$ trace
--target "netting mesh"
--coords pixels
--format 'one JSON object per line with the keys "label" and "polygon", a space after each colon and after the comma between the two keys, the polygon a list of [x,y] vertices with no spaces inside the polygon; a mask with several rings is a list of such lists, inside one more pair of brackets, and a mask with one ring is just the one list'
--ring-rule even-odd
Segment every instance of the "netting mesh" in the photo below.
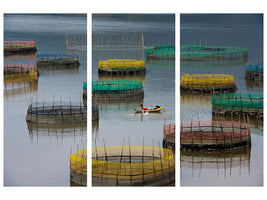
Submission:
{"label": "netting mesh", "polygon": [[194,74],[190,75],[188,74],[184,74],[181,78],[181,86],[188,87],[196,88],[213,87],[218,87],[234,85],[236,84],[233,75],[221,74]]}
{"label": "netting mesh", "polygon": [[175,147],[175,123],[171,123],[171,124],[164,125],[163,130],[163,147],[172,149],[173,148]]}
{"label": "netting mesh", "polygon": [[30,82],[34,82],[38,81],[38,75],[37,71],[30,71],[27,73],[13,73],[4,75],[4,82],[5,84],[12,83],[20,83],[22,82],[26,83]]}
{"label": "netting mesh", "polygon": [[175,57],[175,46],[173,45],[168,45],[164,46],[159,46],[146,48],[146,57],[157,58],[157,57],[162,58],[169,58],[174,59]]}
{"label": "netting mesh", "polygon": [[71,59],[76,60],[78,59],[78,55],[76,54],[59,53],[48,53],[46,54],[37,54],[37,61],[50,60],[56,60]]}
{"label": "netting mesh", "polygon": [[80,174],[87,175],[87,149],[82,149],[84,150],[77,151],[74,155],[70,155],[70,169]]}
{"label": "netting mesh", "polygon": [[248,55],[248,50],[247,48],[229,47],[211,46],[191,45],[181,45],[180,48],[180,59],[183,60],[197,60],[216,59],[235,59],[245,57],[249,56]]}
{"label": "netting mesh", "polygon": [[37,71],[36,65],[24,64],[20,64],[14,63],[16,64],[4,64],[4,75],[20,74],[25,73],[29,73],[31,71]]}
{"label": "netting mesh", "polygon": [[106,185],[146,185],[149,181],[149,183],[154,182],[155,185],[160,183],[154,179],[161,179],[165,180],[165,184],[167,184],[172,180],[169,176],[173,176],[172,181],[174,181],[174,174],[175,164],[174,160],[173,155],[170,150],[162,148],[156,147],[143,146],[123,145],[124,146],[106,147],[100,147],[92,149],[92,169],[93,185],[99,185],[97,184]]}
{"label": "netting mesh", "polygon": [[36,62],[38,67],[45,66],[49,64],[49,65],[53,64],[51,65],[79,65],[79,59],[77,54],[58,53],[49,53],[47,54],[39,54],[38,53]]}
{"label": "netting mesh", "polygon": [[244,146],[250,146],[250,128],[248,123],[241,122],[227,121],[215,121],[212,120],[208,121],[195,121],[181,122],[180,125],[181,129],[180,134],[180,140],[181,148],[188,149],[217,149],[232,148]]}
{"label": "netting mesh", "polygon": [[263,72],[263,64],[260,64],[256,65],[250,65],[246,66],[246,69],[250,71],[257,72]]}
{"label": "netting mesh", "polygon": [[27,112],[29,113],[43,115],[54,115],[65,114],[67,115],[72,114],[83,113],[87,113],[87,107],[82,104],[79,102],[43,102],[39,103],[38,101],[38,103],[34,103],[29,106]]}
{"label": "netting mesh", "polygon": [[83,82],[83,90],[86,91],[87,91],[87,82]]}
{"label": "netting mesh", "polygon": [[171,124],[164,125],[163,131],[164,135],[171,136],[171,137],[175,137],[175,123],[171,123]]}
{"label": "netting mesh", "polygon": [[263,103],[264,99],[263,98],[263,94],[251,94],[233,93],[227,93],[223,94],[219,94],[213,95],[212,100],[212,104],[213,108],[217,107],[217,108],[234,110],[247,111],[255,111],[257,110],[262,111],[263,109]]}
{"label": "netting mesh", "polygon": [[85,106],[80,102],[79,103],[75,102],[43,102],[41,103],[34,103],[30,105],[29,106],[27,112],[26,121],[28,121],[38,123],[86,123],[87,121],[87,107]]}
{"label": "netting mesh", "polygon": [[17,50],[23,48],[35,48],[36,46],[34,41],[4,41],[4,50]]}
{"label": "netting mesh", "polygon": [[127,70],[141,70],[145,69],[145,62],[144,60],[126,59],[113,59],[109,60],[99,61],[98,65],[98,69],[102,71],[106,71]]}
{"label": "netting mesh", "polygon": [[140,81],[132,81],[122,80],[119,80],[115,81],[93,81],[92,84],[92,91],[95,93],[99,93],[97,92],[103,93],[112,91],[114,92],[125,91],[129,90],[142,89],[143,87],[143,83]]}

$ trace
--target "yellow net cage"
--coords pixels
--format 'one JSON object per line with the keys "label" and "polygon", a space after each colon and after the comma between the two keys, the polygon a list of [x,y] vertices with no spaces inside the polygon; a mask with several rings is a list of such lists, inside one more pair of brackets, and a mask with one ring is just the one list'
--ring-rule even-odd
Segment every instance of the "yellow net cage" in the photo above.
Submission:
{"label": "yellow net cage", "polygon": [[38,81],[38,75],[37,71],[31,71],[28,73],[12,74],[4,75],[4,82],[5,84],[10,83],[14,83],[29,82],[33,82]]}
{"label": "yellow net cage", "polygon": [[110,70],[122,70],[145,69],[145,62],[144,60],[126,59],[113,59],[109,60],[99,61],[98,65],[98,69],[101,70],[105,71]]}
{"label": "yellow net cage", "polygon": [[186,87],[198,88],[211,87],[222,87],[227,86],[236,85],[233,75],[223,74],[191,74],[193,75],[188,74],[184,74],[181,78],[181,86]]}
{"label": "yellow net cage", "polygon": [[106,185],[112,184],[112,179],[117,185],[121,185],[118,183],[123,183],[126,185],[132,185],[136,184],[137,185],[144,184],[148,182],[152,182],[155,180],[164,179],[165,184],[169,183],[174,180],[175,163],[174,158],[172,152],[168,149],[156,147],[144,146],[123,145],[123,146],[92,148],[92,169],[93,185],[95,185],[94,180],[104,180],[107,182],[103,184]]}
{"label": "yellow net cage", "polygon": [[78,151],[73,155],[70,156],[70,169],[80,174],[87,175],[87,149],[83,149],[83,150]]}

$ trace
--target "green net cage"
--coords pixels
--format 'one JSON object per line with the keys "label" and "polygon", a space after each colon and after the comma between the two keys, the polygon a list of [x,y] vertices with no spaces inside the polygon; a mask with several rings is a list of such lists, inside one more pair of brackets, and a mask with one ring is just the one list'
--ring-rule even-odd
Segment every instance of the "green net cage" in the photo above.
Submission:
{"label": "green net cage", "polygon": [[233,47],[213,46],[190,45],[181,45],[180,48],[180,59],[183,60],[198,60],[217,59],[236,59],[241,58],[248,57],[248,49],[246,48]]}
{"label": "green net cage", "polygon": [[107,93],[112,92],[110,93],[117,92],[121,92],[129,90],[142,89],[143,87],[143,83],[140,81],[135,81],[119,80],[113,81],[93,81],[92,84],[92,89],[93,93]]}
{"label": "green net cage", "polygon": [[212,102],[213,112],[224,111],[228,111],[251,112],[262,113],[263,111],[263,94],[253,94],[233,93],[227,93],[223,94],[219,94],[213,95],[212,100]]}
{"label": "green net cage", "polygon": [[146,48],[146,57],[149,58],[162,58],[175,59],[175,45],[167,45],[163,46],[159,46]]}

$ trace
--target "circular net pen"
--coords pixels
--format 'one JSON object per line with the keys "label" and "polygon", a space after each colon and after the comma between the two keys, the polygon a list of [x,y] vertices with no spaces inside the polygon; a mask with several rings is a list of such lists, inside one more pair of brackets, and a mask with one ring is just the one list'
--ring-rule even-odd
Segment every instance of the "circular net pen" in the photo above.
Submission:
{"label": "circular net pen", "polygon": [[92,185],[95,186],[162,186],[171,184],[175,182],[175,163],[173,155],[169,149],[167,149],[156,147],[144,146],[122,145],[124,146],[106,147],[100,147],[92,149]]}
{"label": "circular net pen", "polygon": [[[7,70],[5,75],[4,76],[4,84],[19,83],[28,83],[37,82],[38,80],[38,73],[37,71],[33,71],[31,70],[26,73],[10,73],[10,70]],[[11,71],[15,72],[14,71],[13,68]]]}
{"label": "circular net pen", "polygon": [[155,59],[159,58],[157,59],[175,59],[175,45],[168,45],[164,46],[159,46],[146,48],[146,57],[148,58]]}
{"label": "circular net pen", "polygon": [[169,123],[171,124],[164,125],[163,130],[163,146],[166,147],[173,147],[174,149],[175,145],[175,123]]}
{"label": "circular net pen", "polygon": [[184,74],[181,78],[180,88],[182,93],[218,93],[231,92],[235,92],[237,89],[235,80],[233,75],[223,74],[191,74],[193,75],[188,74]]}
{"label": "circular net pen", "polygon": [[247,79],[255,81],[261,81],[262,83],[263,79],[263,64],[260,64],[256,65],[248,65],[246,68],[246,77],[245,75],[246,79]]}
{"label": "circular net pen", "polygon": [[75,67],[80,65],[78,55],[74,54],[58,53],[49,53],[47,54],[38,54],[37,57],[36,63],[37,67],[44,67],[49,66],[47,67],[56,66],[71,66]]}
{"label": "circular net pen", "polygon": [[232,47],[212,46],[191,45],[181,45],[180,48],[180,60],[198,61],[205,60],[216,60],[223,59],[221,60],[233,59],[237,59],[244,58],[248,57],[248,49],[246,48]]}
{"label": "circular net pen", "polygon": [[133,74],[146,73],[145,62],[144,60],[126,59],[112,59],[110,60],[99,61],[98,66],[98,70],[99,74],[104,74],[123,75],[129,75]]}
{"label": "circular net pen", "polygon": [[264,100],[263,98],[263,94],[254,94],[232,93],[226,93],[224,94],[217,94],[212,96],[212,113],[216,115],[223,115],[246,114],[246,115],[258,117],[259,119],[263,120],[263,104]]}
{"label": "circular net pen", "polygon": [[87,186],[87,149],[82,149],[84,150],[77,151],[74,155],[70,155],[70,182],[72,185],[83,186]]}
{"label": "circular net pen", "polygon": [[32,71],[37,71],[37,67],[35,65],[25,64],[19,64],[13,63],[15,64],[4,64],[4,75],[8,75],[23,74],[28,73]]}
{"label": "circular net pen", "polygon": [[86,106],[87,104],[87,82],[83,82],[83,101]]}
{"label": "circular net pen", "polygon": [[61,124],[83,123],[87,123],[87,107],[82,104],[83,103],[67,102],[44,102],[40,103],[34,103],[30,105],[29,106],[27,112],[26,121],[30,122],[48,124],[53,123],[51,124],[63,123]]}
{"label": "circular net pen", "polygon": [[251,143],[250,128],[248,123],[228,121],[213,121],[195,121],[181,122],[180,141],[180,150],[199,151],[197,150],[203,151],[222,150],[243,148],[250,147]]}
{"label": "circular net pen", "polygon": [[92,84],[92,100],[95,101],[110,101],[125,100],[129,100],[140,99],[144,97],[143,83],[139,81],[136,81],[118,80],[116,81],[93,81]]}
{"label": "circular net pen", "polygon": [[36,51],[36,46],[34,41],[4,41],[4,55],[10,55],[18,53],[35,53]]}

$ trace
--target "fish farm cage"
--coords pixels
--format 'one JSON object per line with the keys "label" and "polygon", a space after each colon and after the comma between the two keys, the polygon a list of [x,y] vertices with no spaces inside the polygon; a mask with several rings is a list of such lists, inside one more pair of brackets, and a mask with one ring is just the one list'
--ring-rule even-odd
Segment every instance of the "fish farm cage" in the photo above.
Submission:
{"label": "fish farm cage", "polygon": [[237,59],[244,58],[248,57],[248,49],[246,48],[232,47],[212,46],[191,45],[181,45],[180,48],[180,60],[198,61],[205,60],[216,60],[223,59],[221,60],[232,59]]}
{"label": "fish farm cage", "polygon": [[144,49],[145,51],[144,44],[144,38],[143,33],[134,32],[130,33],[131,32],[127,33],[124,32],[120,34],[114,34],[108,31],[109,30],[104,30],[104,31],[97,33],[93,33],[92,36],[92,51],[94,59],[100,61],[112,59],[133,59],[144,60]]}
{"label": "fish farm cage", "polygon": [[36,51],[36,46],[34,41],[4,41],[4,55],[9,55],[19,53],[35,53]]}
{"label": "fish farm cage", "polygon": [[59,123],[65,124],[80,123],[87,123],[87,107],[85,106],[80,102],[44,102],[40,103],[36,102],[38,103],[32,103],[28,108],[27,112],[26,121],[30,122],[39,123],[49,124],[50,123],[54,124]]}
{"label": "fish farm cage", "polygon": [[47,67],[56,66],[71,66],[75,67],[80,65],[78,55],[76,54],[58,53],[49,53],[47,54],[37,54],[37,58],[36,63],[37,67],[44,67],[49,66]]}
{"label": "fish farm cage", "polygon": [[146,57],[148,58],[155,59],[159,58],[160,59],[175,59],[175,45],[167,45],[163,46],[159,46],[146,48]]}
{"label": "fish farm cage", "polygon": [[93,81],[92,84],[92,97],[93,101],[107,101],[126,100],[139,99],[144,97],[143,83],[139,81],[136,81],[119,80],[115,81]]}
{"label": "fish farm cage", "polygon": [[99,114],[98,105],[92,104],[92,121],[99,120]]}
{"label": "fish farm cage", "polygon": [[87,104],[87,82],[83,82],[83,101],[85,104],[86,106]]}
{"label": "fish farm cage", "polygon": [[8,74],[5,74],[4,77],[4,84],[19,83],[24,83],[37,82],[38,80],[38,72],[36,71],[30,71],[27,73],[9,73],[11,71],[7,72]]}
{"label": "fish farm cage", "polygon": [[20,74],[29,73],[31,71],[37,71],[37,69],[36,65],[24,64],[18,64],[14,63],[16,64],[4,64],[4,75],[9,75]]}
{"label": "fish farm cage", "polygon": [[171,124],[164,125],[163,130],[163,146],[166,147],[175,147],[175,123],[169,123]]}
{"label": "fish farm cage", "polygon": [[71,155],[70,156],[70,180],[71,184],[79,186],[87,186],[87,149],[82,149],[84,150],[77,151],[75,154]]}
{"label": "fish farm cage", "polygon": [[5,63],[7,61],[22,60],[29,61],[33,63],[35,63],[36,53],[34,52],[30,53],[26,53],[28,54],[21,53],[11,54],[6,55],[5,53],[4,58]]}
{"label": "fish farm cage", "polygon": [[180,88],[182,93],[214,93],[235,92],[237,89],[235,80],[233,75],[223,74],[191,74],[193,75],[188,74],[184,74],[181,78]]}
{"label": "fish farm cage", "polygon": [[123,145],[121,146],[105,147],[100,147],[92,148],[92,185],[95,186],[163,186],[171,184],[175,182],[175,164],[174,157],[171,151],[168,149],[158,147],[148,146]]}
{"label": "fish farm cage", "polygon": [[144,60],[128,59],[111,59],[109,60],[99,61],[98,64],[98,73],[101,74],[127,75],[133,74],[146,73],[145,62]]}
{"label": "fish farm cage", "polygon": [[227,121],[214,121],[211,120],[207,121],[194,121],[180,122],[181,127],[180,136],[180,150],[199,151],[226,150],[250,147],[251,143],[250,128],[248,123],[241,122]]}
{"label": "fish farm cage", "polygon": [[246,79],[257,81],[263,81],[263,64],[259,64],[257,65],[248,65],[246,68]]}
{"label": "fish farm cage", "polygon": [[236,115],[245,114],[250,116],[254,116],[261,120],[263,120],[263,104],[264,100],[263,98],[263,94],[254,94],[232,93],[226,93],[224,94],[217,94],[212,96],[212,113],[216,115],[233,115],[238,114]]}

